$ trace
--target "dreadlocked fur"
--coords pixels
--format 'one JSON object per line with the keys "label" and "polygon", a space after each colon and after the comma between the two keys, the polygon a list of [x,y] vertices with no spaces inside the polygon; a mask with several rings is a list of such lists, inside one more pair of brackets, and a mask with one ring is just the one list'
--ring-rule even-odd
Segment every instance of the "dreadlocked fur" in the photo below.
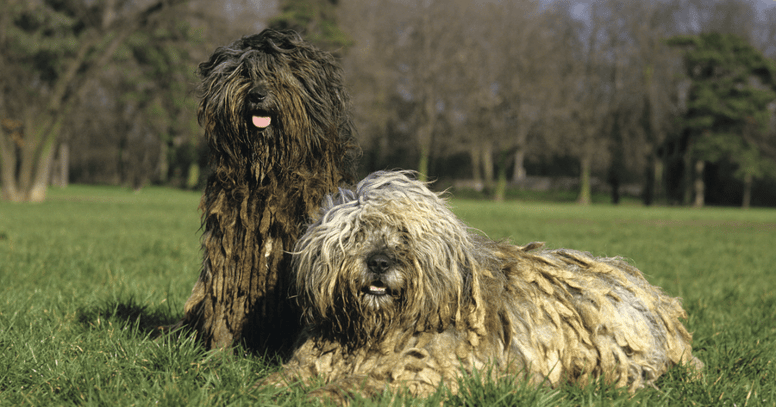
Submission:
{"label": "dreadlocked fur", "polygon": [[312,394],[346,404],[355,392],[367,396],[406,386],[413,395],[429,395],[443,383],[455,390],[462,371],[491,371],[494,378],[509,374],[516,379],[556,386],[565,382],[585,383],[598,377],[633,390],[652,383],[672,366],[683,363],[699,369],[704,365],[691,354],[691,336],[678,319],[687,317],[679,301],[646,282],[640,271],[618,258],[598,258],[573,250],[538,250],[543,244],[535,243],[520,247],[487,239],[456,218],[443,199],[403,172],[376,172],[359,183],[354,191],[342,189],[324,202],[322,215],[297,242],[294,255],[295,285],[307,324],[285,369],[260,383],[282,386],[291,381],[305,381],[320,374],[327,384]]}
{"label": "dreadlocked fur", "polygon": [[299,311],[289,297],[290,250],[299,236],[301,224],[317,214],[322,199],[343,183],[351,182],[354,130],[350,115],[349,98],[343,86],[342,72],[331,55],[316,48],[292,31],[265,30],[256,35],[245,37],[227,46],[218,48],[208,60],[200,64],[198,72],[202,80],[198,120],[204,128],[210,154],[211,173],[201,202],[203,263],[201,274],[185,306],[185,316],[179,324],[194,328],[207,348],[221,348],[240,342],[261,353],[282,351],[299,332],[301,321]]}

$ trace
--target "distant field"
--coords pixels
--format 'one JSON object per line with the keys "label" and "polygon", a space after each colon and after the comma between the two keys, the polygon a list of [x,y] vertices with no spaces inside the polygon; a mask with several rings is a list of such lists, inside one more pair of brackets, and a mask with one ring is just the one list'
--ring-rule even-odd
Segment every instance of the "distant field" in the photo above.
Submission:
{"label": "distant field", "polygon": [[[148,339],[154,326],[176,320],[200,270],[198,193],[148,187],[138,193],[111,187],[73,186],[65,190],[51,189],[48,201],[37,205],[0,202],[0,405],[308,405],[298,392],[277,395],[272,389],[248,390],[270,368],[258,357],[207,354],[189,340]],[[692,381],[682,369],[673,370],[658,381],[657,388],[644,389],[633,395],[599,385],[550,389],[467,382],[463,395],[448,399],[445,405],[644,405],[733,406],[776,405],[776,210],[700,209],[598,205],[585,208],[570,204],[506,203],[452,199],[453,210],[468,223],[493,238],[521,244],[543,240],[549,248],[568,247],[608,256],[621,255],[644,272],[649,281],[684,299],[689,330],[694,332],[696,355],[706,363],[705,377]],[[427,400],[404,400],[409,405],[439,405],[438,397]],[[388,399],[364,402],[356,405],[389,405]]]}

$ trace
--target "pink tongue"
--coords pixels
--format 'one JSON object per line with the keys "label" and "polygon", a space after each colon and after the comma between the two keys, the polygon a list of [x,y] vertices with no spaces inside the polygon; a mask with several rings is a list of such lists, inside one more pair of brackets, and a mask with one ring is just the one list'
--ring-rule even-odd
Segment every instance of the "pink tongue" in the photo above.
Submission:
{"label": "pink tongue", "polygon": [[253,116],[252,118],[252,122],[255,127],[260,128],[265,128],[269,126],[271,122],[271,118],[269,117],[265,117]]}

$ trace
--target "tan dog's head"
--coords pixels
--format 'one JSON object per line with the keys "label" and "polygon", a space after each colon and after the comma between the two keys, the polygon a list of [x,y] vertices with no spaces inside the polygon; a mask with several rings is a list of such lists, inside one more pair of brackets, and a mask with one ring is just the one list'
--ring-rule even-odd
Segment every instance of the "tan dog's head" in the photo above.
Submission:
{"label": "tan dog's head", "polygon": [[361,181],[354,191],[341,189],[338,194],[328,197],[322,208],[321,216],[298,241],[294,256],[297,291],[308,323],[359,343],[379,339],[385,332],[397,329],[413,331],[441,330],[458,319],[462,310],[470,301],[476,261],[474,235],[449,209],[445,201],[427,188],[425,184],[410,177],[408,172],[376,172]]}

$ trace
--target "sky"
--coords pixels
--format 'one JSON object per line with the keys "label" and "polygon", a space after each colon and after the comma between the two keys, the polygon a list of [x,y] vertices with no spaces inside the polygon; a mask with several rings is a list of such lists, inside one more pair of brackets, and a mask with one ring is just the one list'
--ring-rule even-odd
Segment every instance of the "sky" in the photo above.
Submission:
{"label": "sky", "polygon": [[759,10],[772,7],[776,7],[776,0],[757,0],[756,2],[756,6]]}
{"label": "sky", "polygon": [[[571,3],[576,5],[572,6],[572,11],[575,17],[581,17],[585,15],[587,7],[589,4],[594,2],[596,0],[572,0]],[[754,0],[755,6],[758,10],[764,10],[769,8],[776,7],[776,0]],[[555,0],[544,0],[548,2],[551,2]]]}

